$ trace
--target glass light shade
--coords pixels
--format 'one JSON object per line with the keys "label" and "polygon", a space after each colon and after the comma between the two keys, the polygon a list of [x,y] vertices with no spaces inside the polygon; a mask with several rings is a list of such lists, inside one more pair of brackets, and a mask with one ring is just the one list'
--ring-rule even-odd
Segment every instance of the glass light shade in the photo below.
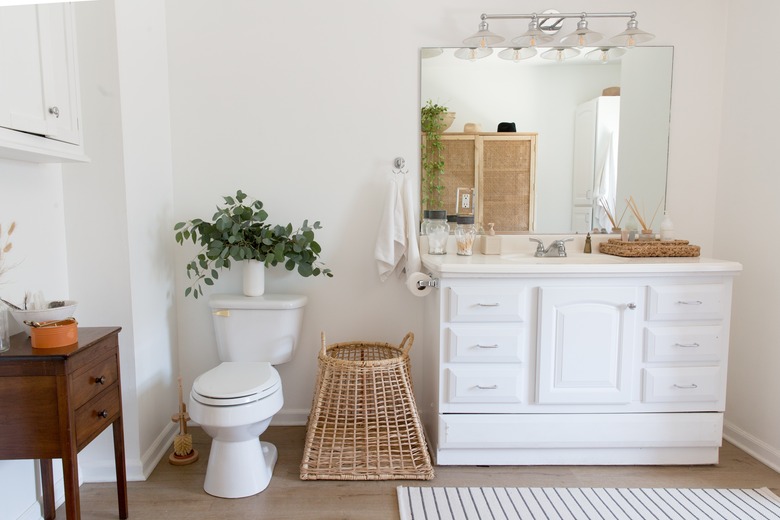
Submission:
{"label": "glass light shade", "polygon": [[583,19],[578,22],[576,30],[560,40],[560,44],[582,47],[592,44],[603,39],[603,34],[593,31],[588,28],[588,24],[586,20]]}
{"label": "glass light shade", "polygon": [[555,48],[549,49],[541,54],[541,58],[558,61],[560,62],[565,60],[576,56],[580,54],[580,50],[573,48],[568,47],[564,48]]}
{"label": "glass light shade", "polygon": [[653,39],[654,35],[638,29],[638,25],[636,19],[631,19],[628,23],[625,31],[610,39],[611,42],[617,45],[630,48],[637,44],[643,43]]}
{"label": "glass light shade", "polygon": [[454,55],[456,58],[473,61],[479,59],[489,56],[493,53],[493,49],[488,47],[487,48],[477,47],[472,47],[470,48],[460,48],[455,51]]}
{"label": "glass light shade", "polygon": [[539,44],[550,43],[554,38],[554,36],[548,34],[540,29],[537,20],[532,20],[529,24],[529,30],[510,41],[519,47],[535,47]]}
{"label": "glass light shade", "polygon": [[421,48],[421,58],[425,59],[437,57],[443,53],[443,48]]}
{"label": "glass light shade", "polygon": [[590,51],[585,54],[585,58],[589,60],[605,63],[617,60],[627,52],[626,48],[618,47],[611,47],[609,48],[598,48]]}
{"label": "glass light shade", "polygon": [[464,44],[470,47],[478,47],[485,48],[490,45],[504,41],[503,37],[489,31],[487,22],[483,20],[479,26],[479,31],[473,35],[463,40]]}
{"label": "glass light shade", "polygon": [[498,57],[505,60],[515,61],[519,61],[533,57],[537,54],[537,50],[534,48],[508,48],[503,50],[498,53]]}

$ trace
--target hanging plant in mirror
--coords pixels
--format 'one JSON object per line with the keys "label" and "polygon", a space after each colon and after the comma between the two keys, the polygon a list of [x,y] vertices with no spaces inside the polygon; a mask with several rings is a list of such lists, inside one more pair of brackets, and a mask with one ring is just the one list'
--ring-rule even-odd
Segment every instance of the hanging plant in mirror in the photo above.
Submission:
{"label": "hanging plant in mirror", "polygon": [[443,147],[440,134],[453,122],[447,118],[448,108],[428,100],[421,110],[421,126],[423,137],[421,149],[422,165],[422,205],[424,209],[443,209],[442,193],[444,189],[441,177],[445,167],[442,151]]}

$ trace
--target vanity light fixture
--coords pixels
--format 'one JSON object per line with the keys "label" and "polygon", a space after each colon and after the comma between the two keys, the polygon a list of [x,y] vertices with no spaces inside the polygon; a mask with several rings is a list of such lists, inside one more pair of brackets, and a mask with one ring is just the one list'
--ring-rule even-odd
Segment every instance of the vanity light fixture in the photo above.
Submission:
{"label": "vanity light fixture", "polygon": [[516,47],[514,48],[508,48],[503,50],[498,53],[499,58],[507,60],[516,62],[533,57],[537,54],[536,48],[530,47]]}
{"label": "vanity light fixture", "polygon": [[576,56],[580,54],[580,52],[578,49],[570,47],[555,47],[557,48],[552,48],[545,51],[540,55],[541,58],[561,62],[565,60]]}
{"label": "vanity light fixture", "polygon": [[474,47],[485,48],[490,45],[504,41],[503,37],[489,31],[487,22],[483,18],[479,25],[479,29],[477,33],[463,40],[463,43],[469,47],[476,46]]}
{"label": "vanity light fixture", "polygon": [[644,43],[654,38],[654,35],[641,30],[638,28],[638,24],[634,17],[632,17],[627,24],[627,28],[625,31],[614,37],[610,40],[611,42],[621,46],[632,47],[639,43]]}
{"label": "vanity light fixture", "polygon": [[561,44],[568,45],[572,45],[576,47],[584,47],[603,39],[603,34],[588,29],[588,23],[584,16],[583,16],[577,24],[577,29],[573,32],[561,39]]}
{"label": "vanity light fixture", "polygon": [[472,61],[486,57],[493,53],[493,49],[489,47],[471,47],[469,48],[460,48],[455,51],[454,55],[456,58],[468,60]]}
{"label": "vanity light fixture", "polygon": [[628,51],[622,47],[605,47],[595,49],[586,53],[585,58],[589,60],[598,61],[605,63],[617,60]]}
{"label": "vanity light fixture", "polygon": [[[543,58],[561,60],[577,55],[579,51],[573,48],[589,46],[604,39],[603,35],[588,28],[588,20],[595,18],[628,18],[626,30],[609,40],[611,44],[629,48],[652,39],[655,36],[639,29],[636,19],[637,12],[601,12],[559,13],[553,10],[549,10],[542,13],[516,14],[482,14],[478,32],[463,41],[470,48],[488,49],[492,45],[502,42],[504,38],[488,30],[487,20],[529,19],[528,31],[511,40],[512,47],[506,51],[511,55],[513,49],[533,48],[553,42],[555,34],[559,32],[565,19],[579,18],[576,30],[564,37],[550,49],[541,54]],[[489,55],[484,53],[472,53],[463,59],[477,59]],[[607,59],[615,57],[607,53]]]}

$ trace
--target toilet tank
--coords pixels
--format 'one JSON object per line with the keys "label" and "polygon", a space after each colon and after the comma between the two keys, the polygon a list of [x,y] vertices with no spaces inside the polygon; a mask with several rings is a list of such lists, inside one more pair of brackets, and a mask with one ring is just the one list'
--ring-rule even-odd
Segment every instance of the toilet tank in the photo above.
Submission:
{"label": "toilet tank", "polygon": [[209,304],[211,309],[219,357],[221,361],[266,361],[274,365],[289,362],[299,341],[304,308],[307,302],[307,296],[297,295],[267,294],[262,296],[252,297],[230,294],[215,294],[210,297]]}

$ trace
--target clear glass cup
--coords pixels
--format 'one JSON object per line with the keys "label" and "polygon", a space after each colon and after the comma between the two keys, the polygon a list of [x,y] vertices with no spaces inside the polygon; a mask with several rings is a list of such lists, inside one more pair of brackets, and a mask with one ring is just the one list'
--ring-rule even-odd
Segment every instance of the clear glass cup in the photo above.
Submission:
{"label": "clear glass cup", "polygon": [[473,246],[476,236],[476,229],[474,225],[474,215],[459,215],[457,218],[457,227],[455,231],[458,255],[469,256],[473,255]]}

